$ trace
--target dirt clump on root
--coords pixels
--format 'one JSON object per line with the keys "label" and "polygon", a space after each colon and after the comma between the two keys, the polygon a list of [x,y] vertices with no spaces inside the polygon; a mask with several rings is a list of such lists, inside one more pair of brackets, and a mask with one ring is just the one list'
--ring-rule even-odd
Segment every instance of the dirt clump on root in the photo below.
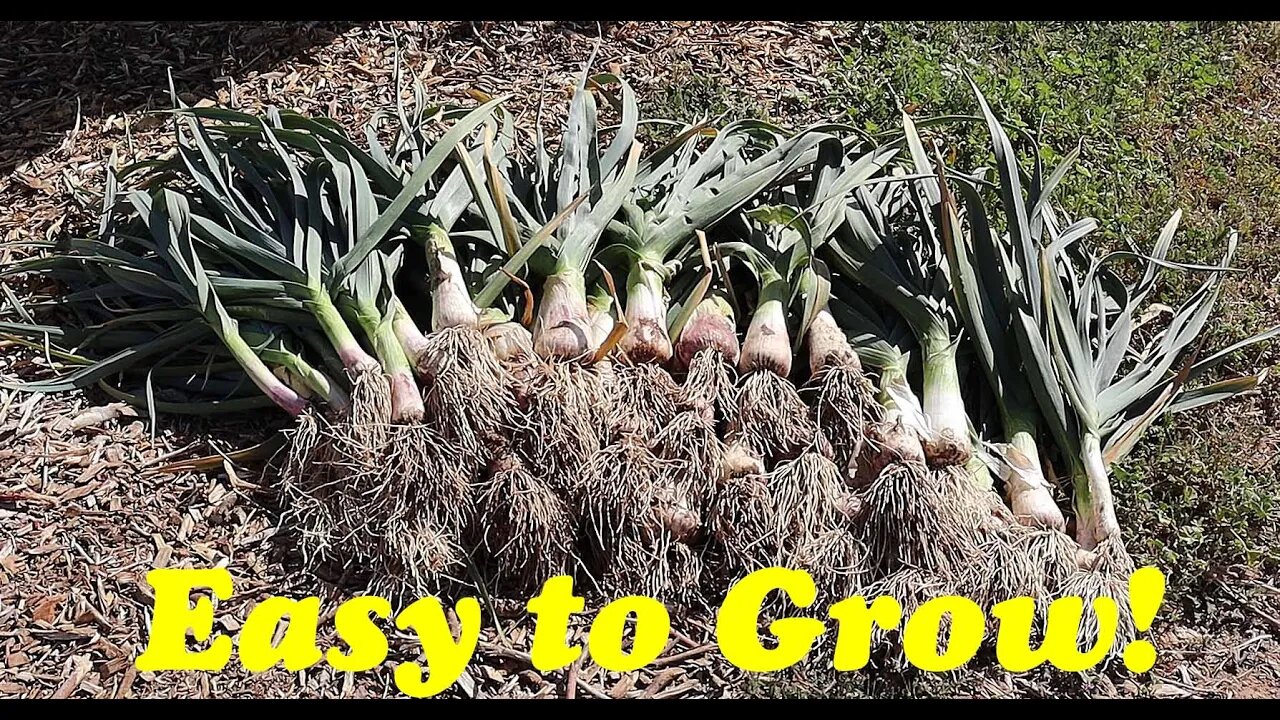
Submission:
{"label": "dirt clump on root", "polygon": [[685,497],[694,510],[705,517],[724,471],[725,448],[716,431],[714,420],[697,411],[687,410],[679,413],[654,436],[649,445],[651,452],[658,458],[666,462],[671,485]]}
{"label": "dirt clump on root", "polygon": [[817,430],[830,443],[833,459],[843,471],[850,476],[856,471],[856,462],[864,447],[868,428],[879,424],[883,418],[882,406],[876,401],[874,387],[860,370],[846,365],[835,365],[824,369],[812,378],[807,390],[813,393],[814,416]]}
{"label": "dirt clump on root", "polygon": [[[439,590],[456,581],[455,575],[463,562],[462,533],[471,518],[472,498],[468,469],[423,425],[382,425],[375,428],[313,414],[304,416],[290,436],[291,447],[281,473],[282,525],[296,533],[304,567],[322,576],[338,575],[341,581],[361,579],[389,597],[412,597]],[[381,446],[371,446],[370,438],[382,439]]]}
{"label": "dirt clump on root", "polygon": [[572,515],[566,503],[513,452],[507,451],[492,460],[486,469],[486,477],[475,484],[477,513],[467,536],[495,580],[496,589],[520,593],[536,591],[547,579],[570,572],[573,564],[575,535]]}
{"label": "dirt clump on root", "polygon": [[706,348],[697,352],[690,363],[682,386],[686,405],[692,410],[701,413],[713,422],[721,431],[738,404],[737,373],[733,365],[727,361],[721,352],[713,348]]}
{"label": "dirt clump on root", "polygon": [[612,414],[609,421],[610,439],[633,435],[648,439],[656,435],[672,421],[685,403],[684,389],[676,383],[665,369],[650,363],[633,364],[620,363],[613,366],[613,391]]}
{"label": "dirt clump on root", "polygon": [[830,449],[819,433],[812,414],[795,387],[787,380],[772,372],[759,370],[747,374],[740,380],[737,391],[737,402],[730,410],[725,440],[731,445],[739,445],[763,461],[768,469],[782,462],[795,459],[805,452],[816,448],[825,455],[830,456]]}
{"label": "dirt clump on root", "polygon": [[894,463],[889,464],[860,495],[861,505],[855,522],[868,549],[878,577],[913,568],[948,578],[960,577],[968,567],[981,562],[983,554],[976,540],[974,529],[963,510],[947,497],[937,476],[919,463]]}
{"label": "dirt clump on root", "polygon": [[520,379],[516,394],[516,399],[527,421],[516,436],[515,448],[559,495],[567,499],[575,496],[582,477],[583,468],[603,445],[612,405],[612,370],[608,362],[587,366],[574,362],[548,361],[533,357],[524,362],[517,375]]}
{"label": "dirt clump on root", "polygon": [[515,379],[497,358],[489,341],[478,329],[467,327],[445,328],[428,334],[415,368],[420,381],[427,421],[442,439],[457,453],[478,465],[486,464],[492,453],[488,447],[498,438],[512,433],[520,417],[513,392]]}
{"label": "dirt clump on root", "polygon": [[680,490],[672,485],[669,468],[673,464],[656,457],[645,444],[633,438],[626,438],[600,449],[583,468],[583,479],[574,498],[584,543],[585,561],[604,591],[669,598],[686,594],[696,588],[697,574],[686,576],[690,564],[685,556],[679,564],[685,572],[673,573],[671,564],[673,548],[694,537],[701,522]]}

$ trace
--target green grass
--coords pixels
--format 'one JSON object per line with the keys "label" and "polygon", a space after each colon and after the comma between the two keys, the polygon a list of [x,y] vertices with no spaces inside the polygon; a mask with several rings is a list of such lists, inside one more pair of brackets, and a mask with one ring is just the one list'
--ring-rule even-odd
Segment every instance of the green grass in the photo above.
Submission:
{"label": "green grass", "polygon": [[[809,119],[837,118],[874,132],[900,124],[900,108],[909,104],[915,117],[978,112],[963,74],[971,74],[1003,121],[1036,132],[1050,161],[1079,144],[1080,158],[1059,196],[1072,217],[1093,216],[1101,225],[1095,239],[1106,245],[1147,247],[1176,208],[1185,210],[1174,259],[1203,262],[1219,260],[1227,227],[1242,233],[1235,265],[1243,270],[1226,288],[1209,331],[1208,348],[1262,330],[1280,316],[1280,96],[1275,68],[1280,59],[1280,29],[1268,23],[922,23],[855,23],[836,35],[851,38],[841,61],[826,71],[832,92],[811,106]],[[1234,565],[1273,575],[1280,570],[1280,472],[1259,456],[1258,446],[1280,421],[1280,394],[1273,383],[1259,397],[1234,401],[1206,412],[1172,418],[1150,432],[1136,452],[1115,471],[1115,490],[1127,542],[1138,563],[1155,563],[1169,575],[1170,585],[1162,618],[1212,624],[1213,614],[1204,612],[1217,574]],[[653,103],[655,111],[685,120],[697,106],[758,116],[759,108],[735,108],[723,89],[709,79],[687,75]],[[948,129],[947,136],[962,167],[992,162],[985,128],[977,123]],[[1244,353],[1230,369],[1240,371],[1278,365],[1280,342],[1263,350]],[[1160,289],[1163,302],[1179,298],[1198,278],[1173,276]]]}
{"label": "green grass", "polygon": [[753,118],[762,119],[768,116],[768,110],[735,93],[726,84],[704,74],[697,73],[686,63],[671,69],[671,82],[665,83],[653,96],[642,99],[646,112],[661,108],[659,112],[649,112],[650,116],[656,116],[688,121],[697,118],[715,117],[724,114],[737,118]]}
{"label": "green grass", "polygon": [[[1101,224],[1098,240],[1107,245],[1148,247],[1163,224],[1177,207],[1185,213],[1174,254],[1177,259],[1209,263],[1221,257],[1224,231],[1232,227],[1242,234],[1235,265],[1243,271],[1224,294],[1208,335],[1209,346],[1229,342],[1274,324],[1279,316],[1274,286],[1280,272],[1280,123],[1262,116],[1276,106],[1274,63],[1280,55],[1280,33],[1271,24],[1181,23],[896,23],[861,26],[861,40],[830,73],[834,89],[825,109],[871,131],[896,124],[901,105],[915,104],[914,115],[975,114],[976,106],[961,72],[971,75],[1005,122],[1036,132],[1049,159],[1079,144],[1080,162],[1064,183],[1061,200],[1073,217],[1094,216]],[[1273,387],[1260,398],[1233,402],[1193,417],[1170,418],[1147,436],[1135,454],[1115,470],[1115,490],[1129,546],[1137,561],[1161,566],[1171,581],[1165,617],[1212,625],[1209,603],[1216,577],[1234,565],[1272,576],[1280,569],[1280,478],[1274,463],[1257,463],[1256,446],[1275,422],[1278,397]],[[952,131],[958,161],[969,165],[991,162],[983,127]],[[1280,356],[1275,347],[1240,358],[1236,370],[1275,366]],[[1158,300],[1168,302],[1180,298],[1199,278],[1169,276]]]}

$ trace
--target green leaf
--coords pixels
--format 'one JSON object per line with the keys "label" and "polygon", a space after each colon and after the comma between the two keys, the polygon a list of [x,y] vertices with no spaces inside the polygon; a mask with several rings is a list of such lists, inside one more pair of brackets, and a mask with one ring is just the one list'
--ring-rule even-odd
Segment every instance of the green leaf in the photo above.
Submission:
{"label": "green leaf", "polygon": [[1169,405],[1166,412],[1172,414],[1183,412],[1227,400],[1259,386],[1267,376],[1267,370],[1254,374],[1231,378],[1195,388],[1182,390]]}
{"label": "green leaf", "polygon": [[439,140],[415,170],[402,189],[359,239],[353,248],[336,262],[332,274],[338,278],[343,278],[355,270],[382,241],[391,228],[398,222],[406,209],[459,142],[484,121],[506,97],[500,97],[485,103],[454,124]]}
{"label": "green leaf", "polygon": [[104,359],[53,379],[28,382],[16,382],[0,379],[0,387],[27,392],[44,393],[62,392],[85,387],[113,374],[133,367],[149,358],[185,345],[208,333],[208,329],[201,323],[191,322],[173,328],[150,342],[121,350]]}

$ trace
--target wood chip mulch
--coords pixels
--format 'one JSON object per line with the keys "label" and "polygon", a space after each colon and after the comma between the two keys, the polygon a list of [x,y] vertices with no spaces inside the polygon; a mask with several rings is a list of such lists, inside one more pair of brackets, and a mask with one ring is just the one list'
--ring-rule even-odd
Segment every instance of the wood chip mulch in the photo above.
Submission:
{"label": "wood chip mulch", "polygon": [[[170,108],[170,79],[183,102],[258,110],[269,104],[329,116],[356,131],[376,109],[391,105],[397,46],[407,75],[422,81],[433,99],[465,101],[469,90],[506,94],[527,128],[541,103],[551,132],[575,76],[595,50],[594,70],[623,74],[643,100],[684,75],[704,77],[787,124],[818,121],[804,100],[824,93],[823,68],[838,60],[844,27],[830,23],[291,23],[7,23],[0,25],[0,264],[28,253],[22,244],[82,228],[93,213],[81,196],[100,187],[112,151],[121,165],[160,153],[173,144],[163,118],[148,111]],[[291,568],[262,490],[271,480],[255,474],[254,464],[226,462],[207,471],[157,472],[168,461],[249,447],[272,435],[272,418],[140,418],[95,391],[39,396],[0,389],[0,697],[397,697],[391,667],[404,660],[419,660],[415,641],[393,633],[388,661],[369,673],[336,673],[323,663],[297,674],[278,668],[252,676],[233,660],[224,673],[138,672],[133,661],[144,647],[153,599],[144,575],[156,567],[227,567],[235,579],[236,595],[217,607],[216,631],[234,636],[254,604],[268,595],[322,596],[326,622],[345,595]],[[743,694],[750,683],[720,658],[709,626],[691,621],[678,628],[660,661],[635,673],[612,674],[585,660],[564,672],[540,674],[529,664],[530,624],[517,613],[503,620],[503,633],[486,630],[475,660],[450,694],[474,697],[723,697]],[[0,379],[32,379],[48,372],[44,353],[0,339]],[[987,677],[954,692],[998,696],[1038,693],[1027,681]],[[321,626],[321,648],[336,644],[332,631]],[[0,319],[13,319],[15,312],[0,295]],[[18,298],[42,292],[13,283]]]}

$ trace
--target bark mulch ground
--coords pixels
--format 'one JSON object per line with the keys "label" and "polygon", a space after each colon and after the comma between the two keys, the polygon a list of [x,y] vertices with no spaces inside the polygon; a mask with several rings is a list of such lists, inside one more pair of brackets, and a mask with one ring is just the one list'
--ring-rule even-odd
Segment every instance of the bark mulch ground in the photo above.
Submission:
{"label": "bark mulch ground", "polygon": [[[838,59],[843,27],[825,23],[397,23],[393,24],[79,23],[0,24],[0,264],[26,254],[23,242],[53,238],[82,227],[92,213],[83,195],[99,187],[112,151],[121,165],[162,152],[172,143],[163,117],[149,112],[170,107],[170,83],[184,102],[259,109],[268,104],[328,115],[354,130],[393,101],[395,54],[399,47],[406,76],[420,79],[434,99],[468,100],[468,90],[514,94],[509,106],[521,114],[536,113],[542,101],[548,126],[555,128],[567,89],[594,49],[596,69],[622,73],[643,99],[660,90],[678,73],[697,73],[784,122],[815,122],[798,99],[823,93],[822,68]],[[144,575],[155,567],[227,567],[235,579],[236,595],[217,607],[216,631],[234,636],[254,604],[268,595],[322,596],[326,622],[345,594],[298,572],[277,533],[269,485],[257,462],[216,461],[207,469],[166,472],[164,465],[185,458],[231,452],[267,440],[281,421],[271,418],[138,417],[93,391],[40,396],[0,389],[0,697],[397,697],[390,667],[419,657],[411,637],[393,634],[387,664],[363,674],[336,673],[323,664],[296,674],[278,668],[252,676],[233,660],[224,673],[146,673],[132,663],[145,644],[153,597]],[[709,626],[692,620],[680,623],[662,660],[641,671],[619,675],[583,661],[568,671],[540,675],[528,661],[531,628],[518,612],[502,620],[504,632],[486,631],[475,661],[450,693],[468,696],[722,697],[761,688],[719,658]],[[1236,668],[1242,650],[1276,646],[1268,637],[1206,640],[1187,629],[1173,629],[1159,646],[1181,648],[1163,655],[1155,695],[1265,694],[1280,686],[1276,664]],[[948,690],[948,694],[1037,695],[1053,692],[1040,678],[1014,678],[988,671]],[[41,351],[0,339],[0,378],[35,378],[50,366]],[[1098,678],[1072,684],[1075,694],[1135,694],[1139,686]],[[789,679],[791,691],[829,693],[828,683]],[[48,289],[9,283],[16,300],[47,295]],[[321,648],[334,644],[333,632],[321,626]],[[0,318],[16,312],[0,296]]]}

